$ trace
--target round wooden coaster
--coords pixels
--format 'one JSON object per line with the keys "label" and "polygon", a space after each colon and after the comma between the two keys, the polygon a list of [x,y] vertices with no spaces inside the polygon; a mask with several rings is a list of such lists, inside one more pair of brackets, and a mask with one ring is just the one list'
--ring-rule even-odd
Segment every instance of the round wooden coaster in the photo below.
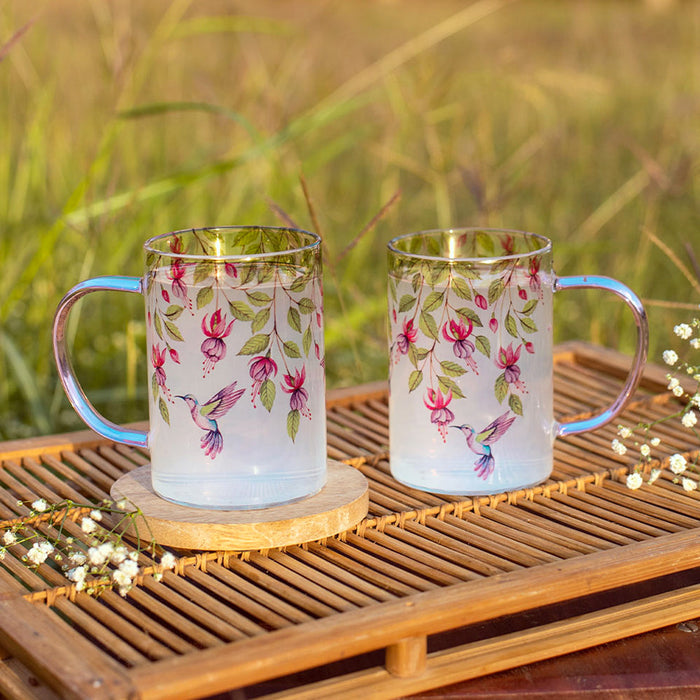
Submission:
{"label": "round wooden coaster", "polygon": [[179,548],[215,551],[222,550],[235,551],[273,548],[321,539],[351,528],[367,516],[369,500],[368,485],[364,476],[355,468],[329,459],[326,485],[318,494],[294,503],[262,509],[230,511],[199,509],[176,504],[159,497],[152,488],[150,466],[139,467],[118,479],[111,488],[111,495],[114,500],[126,498],[142,511],[144,522],[135,521],[141,537],[152,536],[158,544]]}

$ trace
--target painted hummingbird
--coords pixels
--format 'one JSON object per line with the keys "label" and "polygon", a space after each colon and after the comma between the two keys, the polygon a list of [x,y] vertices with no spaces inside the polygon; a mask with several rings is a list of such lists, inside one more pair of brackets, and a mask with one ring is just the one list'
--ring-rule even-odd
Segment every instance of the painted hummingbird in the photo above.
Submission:
{"label": "painted hummingbird", "polygon": [[495,467],[495,459],[493,455],[491,446],[501,438],[513,423],[517,416],[510,416],[510,411],[507,411],[478,433],[472,426],[466,424],[459,426],[455,425],[449,426],[459,430],[464,434],[468,446],[478,457],[474,464],[477,475],[485,480],[490,476]]}
{"label": "painted hummingbird", "polygon": [[207,456],[214,458],[223,450],[223,437],[218,428],[217,420],[223,417],[235,404],[244,393],[244,389],[235,390],[237,382],[235,381],[222,389],[206,402],[200,405],[197,399],[191,394],[175,396],[184,401],[189,409],[195,425],[206,432],[201,439],[201,446]]}

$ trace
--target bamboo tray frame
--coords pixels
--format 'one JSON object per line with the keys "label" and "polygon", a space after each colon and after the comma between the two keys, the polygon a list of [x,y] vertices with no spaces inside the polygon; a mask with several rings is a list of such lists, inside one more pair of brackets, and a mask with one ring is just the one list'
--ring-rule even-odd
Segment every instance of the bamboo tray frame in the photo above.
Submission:
{"label": "bamboo tray frame", "polygon": [[[25,551],[17,545],[0,565],[0,692],[11,698],[196,698],[237,688],[270,698],[366,697],[391,698],[540,660],[700,616],[700,585],[689,585],[606,607],[595,607],[575,617],[558,618],[504,633],[502,621],[510,616],[634,584],[684,570],[697,582],[693,570],[700,566],[700,496],[674,485],[665,458],[677,451],[694,458],[689,432],[674,422],[658,426],[664,457],[661,479],[634,492],[623,485],[630,460],[620,460],[609,450],[616,426],[556,441],[554,474],[546,484],[519,492],[462,500],[419,492],[395,483],[388,471],[386,385],[378,384],[332,392],[328,398],[328,456],[358,468],[370,482],[369,516],[352,530],[324,540],[281,549],[244,552],[179,552],[178,566],[158,583],[143,575],[126,599],[109,590],[98,599],[76,592],[68,580],[46,564],[31,572],[16,559]],[[0,444],[0,521],[22,515],[17,500],[96,501],[106,497],[114,480],[148,460],[140,450],[106,442],[85,432]],[[629,359],[613,352],[578,343],[558,347],[555,364],[555,413],[585,415],[610,402],[620,388]],[[621,421],[630,424],[667,415],[671,410],[664,369],[650,366]],[[316,668],[315,677],[298,675],[277,683],[271,680]],[[70,535],[82,536],[77,524],[69,523]],[[339,665],[352,656],[360,664]],[[153,564],[142,554],[142,566]]]}

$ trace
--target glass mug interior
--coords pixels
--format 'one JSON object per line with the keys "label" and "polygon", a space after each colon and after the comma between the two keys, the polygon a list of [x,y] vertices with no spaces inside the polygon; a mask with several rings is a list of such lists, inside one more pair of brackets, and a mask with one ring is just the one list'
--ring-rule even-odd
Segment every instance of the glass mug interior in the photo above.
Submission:
{"label": "glass mug interior", "polygon": [[[640,301],[623,285],[607,278],[557,278],[552,269],[552,243],[543,236],[518,231],[471,229],[420,232],[396,238],[389,243],[390,399],[390,461],[393,477],[410,486],[433,492],[460,495],[482,495],[530,487],[547,479],[553,467],[553,441],[556,436],[592,429],[611,419],[626,403],[638,380],[646,355],[647,336],[646,321]],[[632,306],[638,325],[638,354],[625,389],[613,407],[591,421],[559,425],[553,418],[552,296],[556,290],[568,287],[600,287],[619,294]]]}
{"label": "glass mug interior", "polygon": [[[256,227],[224,227],[181,231],[152,238],[145,243],[146,268],[144,278],[100,278],[78,286],[82,292],[108,288],[140,292],[145,296],[149,366],[149,433],[129,432],[105,421],[95,424],[94,409],[72,389],[73,373],[56,353],[65,389],[75,408],[91,427],[111,439],[150,447],[152,486],[161,497],[183,505],[217,509],[246,509],[267,507],[295,501],[320,491],[326,479],[325,393],[320,243],[317,235],[291,229]],[[63,319],[74,300],[75,287],[58,310]],[[105,280],[126,280],[125,285],[104,285]]]}

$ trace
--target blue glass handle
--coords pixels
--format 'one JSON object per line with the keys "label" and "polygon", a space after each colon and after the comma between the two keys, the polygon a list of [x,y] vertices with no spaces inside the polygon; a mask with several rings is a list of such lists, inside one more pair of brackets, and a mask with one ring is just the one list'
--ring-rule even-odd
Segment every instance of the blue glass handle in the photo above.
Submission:
{"label": "blue glass handle", "polygon": [[641,301],[636,294],[619,281],[607,277],[590,275],[565,277],[555,279],[553,288],[555,292],[566,289],[579,289],[588,288],[603,289],[612,292],[624,300],[632,311],[637,329],[637,340],[635,357],[624,387],[611,406],[593,417],[568,423],[562,423],[555,426],[555,435],[563,437],[588,431],[601,427],[610,421],[622,411],[632,396],[639,382],[646,361],[648,350],[648,323],[645,311]]}
{"label": "blue glass handle", "polygon": [[70,310],[77,301],[88,293],[101,290],[114,291],[124,291],[134,293],[143,293],[141,278],[118,276],[107,276],[90,279],[82,282],[71,289],[60,302],[55,315],[53,330],[53,338],[54,354],[60,379],[70,403],[85,423],[98,434],[113,441],[141,447],[148,447],[148,432],[123,428],[107,420],[97,412],[88,399],[76,378],[66,346],[65,328]]}

